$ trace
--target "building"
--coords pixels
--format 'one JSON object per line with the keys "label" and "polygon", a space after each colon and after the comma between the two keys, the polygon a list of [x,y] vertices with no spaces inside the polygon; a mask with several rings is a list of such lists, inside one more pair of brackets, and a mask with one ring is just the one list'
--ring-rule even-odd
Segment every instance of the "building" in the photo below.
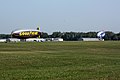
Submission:
{"label": "building", "polygon": [[63,41],[63,39],[61,38],[54,38],[53,41]]}
{"label": "building", "polygon": [[46,40],[42,38],[30,38],[26,39],[26,42],[45,42]]}
{"label": "building", "polygon": [[22,40],[15,38],[8,38],[7,41],[10,42],[20,42]]}
{"label": "building", "polygon": [[46,38],[46,41],[65,41],[61,38]]}
{"label": "building", "polygon": [[6,42],[6,39],[0,39],[0,42]]}
{"label": "building", "polygon": [[83,41],[101,41],[97,38],[82,38]]}

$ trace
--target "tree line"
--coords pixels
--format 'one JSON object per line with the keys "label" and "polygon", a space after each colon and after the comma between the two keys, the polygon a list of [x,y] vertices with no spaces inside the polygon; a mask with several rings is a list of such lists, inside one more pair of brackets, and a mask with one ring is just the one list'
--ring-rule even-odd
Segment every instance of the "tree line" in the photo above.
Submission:
{"label": "tree line", "polygon": [[[62,38],[66,41],[79,41],[83,39],[81,38],[97,38],[97,32],[85,32],[87,33],[83,32],[53,32],[50,36],[49,34],[45,32],[41,32],[41,38]],[[105,34],[106,34],[104,38],[106,40],[120,40],[120,31],[119,33],[115,33],[110,31],[106,31]],[[4,39],[11,38],[11,35],[9,34],[0,34],[0,39]]]}
{"label": "tree line", "polygon": [[[66,41],[78,41],[83,39],[81,38],[97,38],[97,33],[99,32],[85,32],[87,33],[83,32],[54,32],[50,35],[46,34],[48,33],[42,32],[41,38],[62,38]],[[104,38],[106,40],[120,40],[120,31],[119,33],[115,33],[110,31],[106,31],[105,34],[106,34]]]}

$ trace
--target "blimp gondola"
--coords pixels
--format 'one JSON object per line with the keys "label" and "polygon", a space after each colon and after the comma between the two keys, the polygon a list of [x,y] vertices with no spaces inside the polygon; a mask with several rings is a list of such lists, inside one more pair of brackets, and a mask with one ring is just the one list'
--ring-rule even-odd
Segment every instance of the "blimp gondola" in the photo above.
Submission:
{"label": "blimp gondola", "polygon": [[19,30],[15,30],[11,32],[11,37],[14,38],[23,39],[32,38],[36,38],[40,37],[41,33],[39,29],[39,28],[35,29],[27,29]]}

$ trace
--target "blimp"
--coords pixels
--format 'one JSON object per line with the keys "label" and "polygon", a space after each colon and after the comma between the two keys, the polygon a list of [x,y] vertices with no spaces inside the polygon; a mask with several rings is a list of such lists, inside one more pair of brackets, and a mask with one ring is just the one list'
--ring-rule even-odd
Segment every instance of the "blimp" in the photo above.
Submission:
{"label": "blimp", "polygon": [[40,33],[40,28],[36,28],[38,29],[20,29],[22,30],[18,29],[20,30],[15,30],[11,32],[11,37],[14,38],[22,39],[35,38],[40,38],[41,32]]}
{"label": "blimp", "polygon": [[105,32],[104,31],[100,31],[97,33],[97,37],[100,38],[98,39],[104,41],[103,37],[105,36]]}

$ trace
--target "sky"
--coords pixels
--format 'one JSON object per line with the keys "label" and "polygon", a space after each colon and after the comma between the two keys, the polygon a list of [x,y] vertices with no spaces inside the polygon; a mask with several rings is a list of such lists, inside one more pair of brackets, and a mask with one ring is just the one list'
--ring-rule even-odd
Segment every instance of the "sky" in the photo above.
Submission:
{"label": "sky", "polygon": [[96,32],[102,30],[116,32],[120,32],[120,0],[0,0],[0,33],[11,33],[12,30],[19,29],[36,29],[39,25],[42,32],[46,32],[50,34],[53,32],[59,31],[62,32],[72,32],[70,31],[77,32],[85,32],[94,31]]}

